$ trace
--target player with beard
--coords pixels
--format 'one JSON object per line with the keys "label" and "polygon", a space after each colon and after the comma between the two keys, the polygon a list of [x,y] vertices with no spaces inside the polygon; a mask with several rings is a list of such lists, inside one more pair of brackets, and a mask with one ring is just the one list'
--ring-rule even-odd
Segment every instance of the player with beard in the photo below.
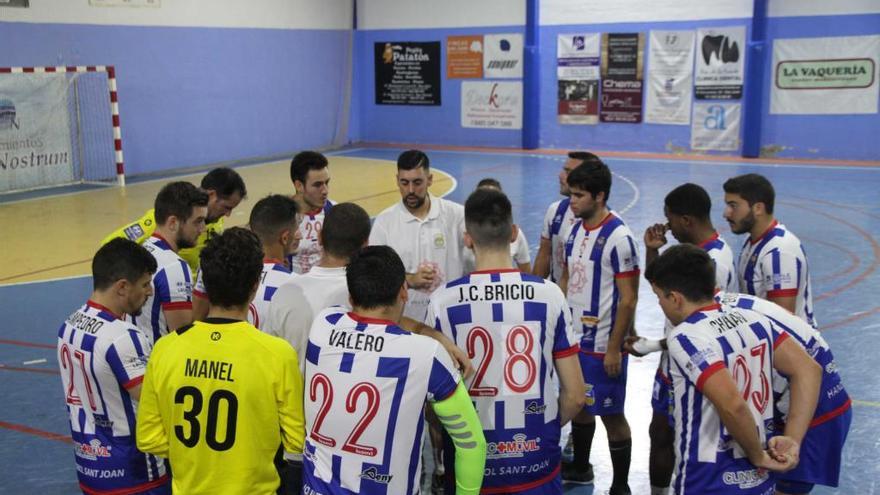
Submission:
{"label": "player with beard", "polygon": [[160,190],[155,201],[156,228],[151,237],[142,244],[156,259],[158,269],[153,277],[153,293],[143,305],[142,315],[135,317],[135,323],[149,339],[151,343],[169,332],[192,322],[192,277],[188,264],[178,254],[179,250],[196,246],[197,240],[204,230],[209,198],[208,193],[187,182],[171,182]]}
{"label": "player with beard", "polygon": [[583,163],[599,160],[597,156],[591,153],[583,151],[568,152],[568,157],[564,163],[559,174],[559,193],[566,197],[549,205],[544,218],[539,248],[533,264],[532,273],[555,282],[560,281],[564,260],[564,244],[568,231],[577,220],[570,208],[570,193],[566,178],[572,170]]}
{"label": "player with beard", "polygon": [[771,183],[763,176],[756,174],[746,174],[729,179],[723,184],[726,205],[724,216],[735,234],[749,234],[748,239],[744,242],[737,267],[739,288],[743,292],[775,303],[800,317],[816,329],[818,323],[814,320],[810,273],[805,251],[799,239],[774,217],[775,192]]}
{"label": "player with beard", "polygon": [[[147,360],[151,350],[149,339],[126,319],[126,314],[137,314],[152,292],[151,275],[157,270],[156,261],[146,249],[127,239],[114,239],[100,248],[92,260],[93,291],[86,304],[71,314],[58,332],[57,353],[76,455],[77,470],[80,486],[84,493],[171,494],[169,478],[163,459],[136,450],[133,427]],[[114,473],[113,477],[104,477],[101,473]]]}
{"label": "player with beard", "polygon": [[[199,265],[199,255],[207,240],[223,231],[225,218],[230,216],[232,212],[247,195],[246,187],[240,175],[231,168],[221,167],[212,170],[205,175],[200,183],[202,189],[208,193],[208,202],[205,228],[193,247],[182,248],[178,251],[178,255],[187,262],[193,275],[197,273]],[[109,235],[102,241],[102,245],[115,238],[126,238],[141,244],[151,237],[157,226],[157,221],[154,209],[150,209],[139,219],[118,229]]]}
{"label": "player with beard", "polygon": [[639,284],[639,257],[632,233],[620,218],[607,207],[612,180],[610,169],[599,160],[578,165],[567,177],[571,195],[571,209],[580,221],[572,226],[565,244],[565,265],[560,283],[572,312],[572,323],[575,335],[580,342],[580,362],[587,388],[586,407],[572,420],[573,462],[563,464],[562,479],[574,483],[591,484],[594,477],[589,459],[595,428],[595,416],[600,416],[607,431],[613,470],[613,479],[610,489],[610,495],[629,494],[628,478],[632,446],[630,428],[624,414],[627,374],[627,356],[623,352],[624,337],[632,332]]}
{"label": "player with beard", "polygon": [[320,261],[323,252],[320,239],[325,214],[336,204],[328,199],[329,191],[330,175],[328,162],[325,156],[320,153],[312,151],[302,151],[293,157],[290,168],[290,176],[296,192],[293,197],[303,215],[303,219],[299,226],[301,240],[295,253],[287,258],[290,267],[293,272],[299,274],[307,273],[316,264]]}

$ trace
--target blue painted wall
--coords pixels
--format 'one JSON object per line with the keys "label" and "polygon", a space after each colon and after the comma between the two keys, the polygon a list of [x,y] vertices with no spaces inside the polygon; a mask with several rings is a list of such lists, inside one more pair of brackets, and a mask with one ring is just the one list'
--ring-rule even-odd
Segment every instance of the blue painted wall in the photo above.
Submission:
{"label": "blue painted wall", "polygon": [[[880,160],[880,113],[853,115],[773,115],[769,114],[770,90],[772,82],[772,47],[766,59],[764,96],[764,119],[762,129],[762,146],[784,146],[777,156],[788,157],[831,158],[861,160]],[[846,15],[826,17],[792,17],[770,18],[768,24],[768,39],[870,35],[880,34],[880,15]]]}
{"label": "blue painted wall", "polygon": [[[465,129],[460,126],[460,80],[445,80],[445,40],[448,35],[523,32],[523,26],[504,27],[429,29],[368,30],[356,32],[351,141],[365,141],[447,144],[469,146],[520,147],[523,139],[519,131]],[[819,17],[778,17],[769,19],[767,52],[762,103],[762,146],[773,156],[800,158],[825,158],[880,161],[880,114],[858,115],[779,116],[769,114],[773,38],[842,36],[880,34],[880,15],[848,15]],[[559,125],[557,121],[556,47],[558,34],[577,32],[642,32],[646,34],[653,29],[695,29],[701,27],[745,25],[749,32],[750,18],[672,22],[545,26],[540,28],[540,147],[656,152],[690,152],[690,126],[638,124]],[[373,43],[379,41],[440,41],[442,48],[442,107],[392,106],[374,105]],[[738,151],[716,154],[740,155]],[[745,87],[746,93],[754,89]]]}
{"label": "blue painted wall", "polygon": [[[356,31],[354,61],[355,85],[353,90],[352,121],[358,122],[358,131],[350,134],[352,141],[421,143],[501,147],[521,147],[521,130],[474,129],[461,127],[461,88],[463,79],[445,79],[446,37],[453,35],[505,33],[523,33],[523,26],[501,27],[442,29],[382,30]],[[441,106],[414,106],[376,105],[374,90],[374,43],[390,41],[441,41]]]}
{"label": "blue painted wall", "polygon": [[349,31],[339,30],[105,26],[65,24],[0,23],[0,66],[116,65],[126,173],[132,175],[281,153],[332,144],[340,117]]}

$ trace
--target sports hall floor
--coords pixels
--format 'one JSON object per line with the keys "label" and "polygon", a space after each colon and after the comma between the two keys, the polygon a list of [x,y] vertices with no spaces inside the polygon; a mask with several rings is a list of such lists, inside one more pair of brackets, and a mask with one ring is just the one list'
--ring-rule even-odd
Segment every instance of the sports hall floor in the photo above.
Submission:
{"label": "sports hall floor", "polygon": [[[880,244],[875,234],[880,228],[880,163],[868,164],[773,162],[730,159],[678,159],[673,157],[613,154],[603,155],[615,174],[609,204],[624,217],[639,238],[648,224],[663,221],[662,202],[667,191],[684,182],[695,182],[707,188],[714,202],[713,219],[722,234],[738,248],[742,240],[732,236],[721,216],[724,179],[750,171],[765,174],[777,189],[777,217],[802,239],[810,259],[817,318],[835,353],[848,390],[854,401],[854,420],[845,451],[840,489],[817,488],[813,494],[880,494],[880,374],[876,365],[880,360]],[[0,253],[0,476],[0,494],[79,494],[60,380],[54,354],[57,327],[70,312],[84,302],[90,291],[89,262],[99,240],[115,227],[138,216],[151,205],[155,193],[169,177],[132,180],[126,189],[78,187],[57,191],[0,196]],[[427,148],[436,175],[433,191],[461,203],[481,178],[496,177],[514,204],[515,222],[525,230],[534,256],[546,205],[558,198],[557,176],[564,154],[508,151],[486,152]],[[358,202],[373,215],[399,199],[394,180],[394,160],[401,149],[389,147],[362,147],[331,152],[331,199]],[[634,448],[630,482],[634,494],[649,494],[647,470],[649,403],[656,358],[632,359],[630,363],[627,414],[632,425]],[[248,187],[250,196],[235,212],[227,225],[244,224],[253,202],[269,193],[291,193],[286,161],[239,167]],[[642,280],[636,327],[641,334],[656,336],[662,332],[662,316],[648,285]],[[567,488],[566,493],[603,493],[610,483],[610,464],[601,427],[592,450],[597,482],[595,487]],[[178,177],[198,183],[202,172]]]}

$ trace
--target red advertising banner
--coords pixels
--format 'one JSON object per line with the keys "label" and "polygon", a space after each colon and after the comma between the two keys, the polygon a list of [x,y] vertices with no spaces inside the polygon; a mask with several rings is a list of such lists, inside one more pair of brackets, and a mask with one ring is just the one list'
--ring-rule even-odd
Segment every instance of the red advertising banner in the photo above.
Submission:
{"label": "red advertising banner", "polygon": [[602,33],[602,52],[601,67],[602,87],[600,117],[601,122],[624,123],[638,123],[642,122],[643,106],[644,38],[643,33]]}

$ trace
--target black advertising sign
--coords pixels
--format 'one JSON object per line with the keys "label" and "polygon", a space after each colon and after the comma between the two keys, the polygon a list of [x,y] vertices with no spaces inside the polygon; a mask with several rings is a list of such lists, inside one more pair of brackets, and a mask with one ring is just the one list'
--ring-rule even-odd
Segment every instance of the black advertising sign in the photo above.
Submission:
{"label": "black advertising sign", "polygon": [[602,89],[600,118],[601,122],[638,123],[642,122],[643,102],[644,35],[640,33],[603,33],[602,38],[602,46],[601,69]]}
{"label": "black advertising sign", "polygon": [[441,50],[439,41],[435,42],[378,42],[374,44],[375,82],[375,103],[385,105],[441,105],[440,78],[441,71],[440,56]]}

